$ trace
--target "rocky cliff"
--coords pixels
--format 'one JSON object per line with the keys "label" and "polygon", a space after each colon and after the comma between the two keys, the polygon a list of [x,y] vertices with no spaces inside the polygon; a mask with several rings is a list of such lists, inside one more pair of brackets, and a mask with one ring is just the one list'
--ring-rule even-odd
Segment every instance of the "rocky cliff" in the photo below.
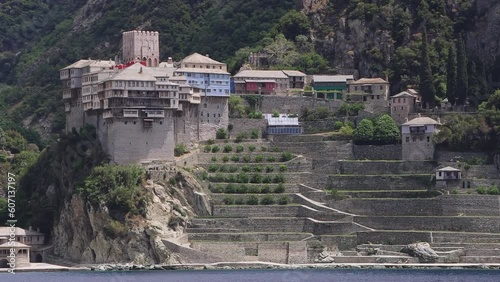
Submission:
{"label": "rocky cliff", "polygon": [[[151,196],[151,200],[147,207],[147,211],[145,217],[138,216],[126,219],[123,224],[112,219],[106,206],[95,208],[89,204],[85,204],[81,197],[76,194],[65,204],[54,224],[52,239],[55,256],[74,263],[90,264],[95,263],[121,263],[150,264],[159,263],[164,264],[181,263],[182,259],[165,246],[162,240],[176,241],[181,236],[189,218],[197,213],[208,214],[208,206],[198,183],[190,174],[181,170],[176,176],[177,181],[176,185],[156,183],[151,179],[146,182],[143,187]],[[193,197],[194,193],[200,197]]]}

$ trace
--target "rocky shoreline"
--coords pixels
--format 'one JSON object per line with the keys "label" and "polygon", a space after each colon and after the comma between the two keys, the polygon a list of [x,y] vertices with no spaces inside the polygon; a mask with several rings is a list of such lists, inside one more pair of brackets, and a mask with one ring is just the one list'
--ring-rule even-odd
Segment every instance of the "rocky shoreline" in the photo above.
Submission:
{"label": "rocky shoreline", "polygon": [[232,270],[255,269],[343,269],[479,269],[500,270],[500,264],[450,264],[430,263],[408,264],[391,264],[347,263],[327,263],[305,264],[299,264],[293,265],[259,262],[242,262],[240,263],[225,263],[203,264],[186,264],[164,265],[145,265],[123,264],[102,264],[89,266],[88,269],[92,271],[134,271],[157,270]]}

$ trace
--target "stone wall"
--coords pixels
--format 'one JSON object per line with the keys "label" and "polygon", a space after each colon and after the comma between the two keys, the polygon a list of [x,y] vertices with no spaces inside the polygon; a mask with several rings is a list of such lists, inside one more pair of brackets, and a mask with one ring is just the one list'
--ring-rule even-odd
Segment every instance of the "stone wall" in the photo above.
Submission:
{"label": "stone wall", "polygon": [[380,146],[372,145],[353,145],[353,154],[355,159],[360,160],[402,160],[402,149],[401,144],[396,144],[394,145],[384,145]]}
{"label": "stone wall", "polygon": [[443,215],[442,201],[438,199],[346,199],[348,200],[336,201],[331,201],[328,206],[347,212],[362,215],[394,216],[436,216]]}
{"label": "stone wall", "polygon": [[266,129],[267,123],[268,122],[264,119],[257,119],[237,118],[231,118],[228,123],[233,125],[233,129],[231,133],[231,138],[235,138],[238,134],[244,132],[248,133],[250,138],[250,132],[256,128],[259,132],[259,136],[262,136],[262,132]]}
{"label": "stone wall", "polygon": [[427,216],[419,217],[377,217],[363,216],[361,217],[355,217],[354,221],[365,226],[376,229],[385,230],[417,230],[440,231],[472,232],[491,233],[497,233],[500,228],[500,217],[444,217],[440,216],[436,217]]}
{"label": "stone wall", "polygon": [[274,142],[274,144],[282,150],[285,151],[315,159],[344,160],[349,159],[353,159],[352,152],[352,143],[344,141],[325,141],[321,142],[284,142],[280,143]]}
{"label": "stone wall", "polygon": [[478,158],[486,160],[490,159],[489,158],[488,154],[483,152],[456,152],[440,150],[436,150],[436,160],[440,162],[448,162],[453,159],[457,157],[461,157],[460,160],[462,162]]}
{"label": "stone wall", "polygon": [[370,232],[357,232],[357,244],[366,244],[370,243],[375,244],[400,245],[404,245],[413,243],[418,242],[431,242],[432,237],[430,232],[422,232],[400,231],[402,232],[394,231],[374,231]]}
{"label": "stone wall", "polygon": [[262,96],[262,102],[260,106],[260,110],[264,113],[272,113],[275,111],[282,113],[299,114],[305,108],[312,110],[314,110],[320,107],[325,107],[329,109],[329,111],[337,111],[340,107],[343,101],[335,100],[328,100],[320,99],[309,97],[295,97],[269,96]]}
{"label": "stone wall", "polygon": [[327,188],[342,190],[351,190],[353,191],[360,190],[424,190],[430,188],[431,184],[431,175],[418,175],[396,176],[371,176],[357,175],[353,176],[341,175],[329,175],[327,181]]}
{"label": "stone wall", "polygon": [[341,160],[337,161],[321,160],[313,160],[312,165],[313,170],[315,173],[336,174],[349,174],[372,175],[391,174],[389,175],[400,174],[422,174],[424,173],[433,174],[437,164],[435,162],[423,161],[407,162],[409,161],[361,161]]}

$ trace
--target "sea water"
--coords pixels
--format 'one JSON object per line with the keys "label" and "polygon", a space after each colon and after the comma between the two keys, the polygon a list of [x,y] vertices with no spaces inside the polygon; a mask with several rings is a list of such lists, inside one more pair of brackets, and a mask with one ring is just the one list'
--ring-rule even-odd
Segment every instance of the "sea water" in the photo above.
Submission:
{"label": "sea water", "polygon": [[378,281],[387,282],[405,282],[409,281],[428,282],[448,281],[459,282],[500,282],[500,270],[475,270],[435,269],[429,270],[393,269],[305,269],[303,270],[193,270],[171,271],[127,271],[105,272],[33,272],[10,274],[6,273],[0,274],[0,282],[30,282],[39,281],[62,282],[139,282],[143,281],[152,282],[166,281],[171,282],[201,282],[240,281],[244,282],[267,281],[299,282],[306,281],[321,282],[325,281],[344,282],[374,282]]}

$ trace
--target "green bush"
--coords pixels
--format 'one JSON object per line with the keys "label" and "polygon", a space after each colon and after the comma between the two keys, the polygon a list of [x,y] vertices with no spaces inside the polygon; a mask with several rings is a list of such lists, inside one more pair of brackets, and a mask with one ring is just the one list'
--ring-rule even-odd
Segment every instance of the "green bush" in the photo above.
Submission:
{"label": "green bush", "polygon": [[273,183],[284,183],[285,179],[283,174],[278,174],[280,175],[276,175],[273,179]]}
{"label": "green bush", "polygon": [[254,152],[256,150],[256,146],[252,145],[249,145],[248,148],[250,152]]}
{"label": "green bush", "polygon": [[342,200],[346,198],[346,195],[343,193],[338,191],[338,190],[331,188],[326,190],[328,196],[334,199],[335,200]]}
{"label": "green bush", "polygon": [[220,151],[220,147],[216,145],[212,147],[212,153],[216,153]]}
{"label": "green bush", "polygon": [[227,144],[226,146],[225,144],[223,151],[224,153],[228,153],[232,151],[233,149],[233,147],[231,145]]}
{"label": "green bush", "polygon": [[251,178],[250,177],[250,182],[253,183],[261,183],[262,181],[262,176],[259,174],[253,174]]}
{"label": "green bush", "polygon": [[231,157],[231,161],[235,162],[239,162],[240,160],[240,156],[236,155],[234,155]]}
{"label": "green bush", "polygon": [[222,161],[225,163],[227,163],[229,160],[230,159],[229,156],[223,156]]}
{"label": "green bush", "polygon": [[216,132],[216,139],[226,139],[227,137],[227,133],[225,129],[221,128],[219,128]]}
{"label": "green bush", "polygon": [[253,185],[248,188],[248,193],[252,194],[256,194],[261,193],[261,189],[257,186]]}
{"label": "green bush", "polygon": [[125,236],[128,232],[128,228],[125,225],[118,221],[114,220],[110,220],[107,225],[103,228],[104,234],[108,237],[113,238],[113,239]]}
{"label": "green bush", "polygon": [[225,188],[224,193],[231,194],[232,194],[236,193],[236,189],[235,185],[231,184],[227,184]]}
{"label": "green bush", "polygon": [[257,165],[253,167],[253,171],[256,172],[261,173],[263,171],[263,167],[261,165]]}
{"label": "green bush", "polygon": [[267,167],[266,165],[266,171],[265,169],[266,173],[270,173],[274,171],[274,167],[272,165],[268,165]]}
{"label": "green bush", "polygon": [[207,140],[207,144],[210,145],[216,144],[214,143],[216,142],[212,139],[208,139],[210,140]]}
{"label": "green bush", "polygon": [[244,132],[241,132],[236,135],[236,139],[235,142],[238,143],[246,139],[248,139],[248,133]]}
{"label": "green bush", "polygon": [[487,193],[487,194],[492,195],[500,195],[500,191],[498,187],[496,187],[492,186],[488,188]]}
{"label": "green bush", "polygon": [[237,193],[242,194],[246,194],[248,192],[248,188],[247,185],[241,184],[243,185],[239,185],[239,187],[237,189]]}
{"label": "green bush", "polygon": [[258,205],[259,201],[257,196],[253,195],[252,195],[248,197],[246,203],[248,205]]}
{"label": "green bush", "polygon": [[334,130],[336,131],[340,130],[341,127],[342,129],[343,123],[340,121],[336,121],[334,125]]}
{"label": "green bush", "polygon": [[239,183],[248,183],[249,181],[249,176],[247,174],[243,173],[239,173],[236,178],[236,181]]}
{"label": "green bush", "polygon": [[250,138],[253,139],[258,139],[259,137],[259,130],[257,129],[252,129],[251,131]]}
{"label": "green bush", "polygon": [[236,166],[230,166],[229,168],[229,172],[232,173],[234,173],[238,171],[240,169]]}
{"label": "green bush", "polygon": [[250,172],[251,171],[251,167],[247,165],[245,165],[241,168],[242,172]]}
{"label": "green bush", "polygon": [[239,153],[244,151],[244,146],[242,145],[237,145],[236,148],[236,152]]}
{"label": "green bush", "polygon": [[214,155],[211,159],[212,162],[217,162],[217,159]]}
{"label": "green bush", "polygon": [[283,152],[285,153],[282,153],[281,157],[281,161],[284,162],[291,161],[289,160],[293,159],[293,155],[292,154],[288,152]]}
{"label": "green bush", "polygon": [[235,205],[244,205],[245,203],[244,199],[240,197],[235,200]]}
{"label": "green bush", "polygon": [[271,147],[271,152],[281,152],[282,151],[278,146],[275,146]]}
{"label": "green bush", "polygon": [[283,164],[279,166],[279,170],[280,172],[284,172],[287,171],[288,167],[287,169],[287,165]]}
{"label": "green bush", "polygon": [[187,148],[184,144],[177,144],[174,149],[174,156],[178,157],[187,153],[189,153],[189,149],[188,151]]}
{"label": "green bush", "polygon": [[204,148],[204,152],[206,153],[210,153],[211,151],[211,145],[205,145]]}
{"label": "green bush", "polygon": [[482,195],[486,194],[486,189],[482,187],[480,187],[476,189],[477,193]]}
{"label": "green bush", "polygon": [[251,157],[247,155],[248,156],[243,156],[243,160],[245,163],[249,163],[251,161]]}
{"label": "green bush", "polygon": [[267,158],[267,162],[275,162],[276,160],[277,159],[273,156],[268,156]]}
{"label": "green bush", "polygon": [[267,194],[271,192],[271,190],[269,186],[267,185],[265,185],[261,188],[260,193],[265,194]]}
{"label": "green bush", "polygon": [[220,165],[219,170],[219,172],[227,172],[228,171],[228,167],[225,165]]}
{"label": "green bush", "polygon": [[261,149],[260,147],[261,152],[266,152],[267,151],[267,147],[262,146]]}
{"label": "green bush", "polygon": [[288,197],[284,196],[280,198],[279,197],[278,204],[281,205],[287,205],[288,203]]}
{"label": "green bush", "polygon": [[254,162],[259,163],[263,161],[264,159],[265,158],[261,155],[256,155],[258,156],[255,156]]}
{"label": "green bush", "polygon": [[283,184],[281,183],[274,189],[274,193],[283,193],[285,192],[285,188]]}
{"label": "green bush", "polygon": [[270,195],[266,195],[261,199],[260,204],[263,205],[273,205],[275,202],[272,196]]}
{"label": "green bush", "polygon": [[236,175],[230,174],[226,176],[225,181],[225,182],[230,183],[234,183],[238,182],[236,177],[234,176]]}
{"label": "green bush", "polygon": [[215,164],[211,164],[208,166],[208,170],[207,168],[208,172],[209,172],[213,173],[219,170],[219,166]]}
{"label": "green bush", "polygon": [[263,177],[262,182],[263,183],[267,183],[265,184],[272,183],[273,179],[270,175],[267,175]]}
{"label": "green bush", "polygon": [[229,196],[225,196],[223,200],[224,204],[227,205],[233,205],[234,203],[234,198]]}

